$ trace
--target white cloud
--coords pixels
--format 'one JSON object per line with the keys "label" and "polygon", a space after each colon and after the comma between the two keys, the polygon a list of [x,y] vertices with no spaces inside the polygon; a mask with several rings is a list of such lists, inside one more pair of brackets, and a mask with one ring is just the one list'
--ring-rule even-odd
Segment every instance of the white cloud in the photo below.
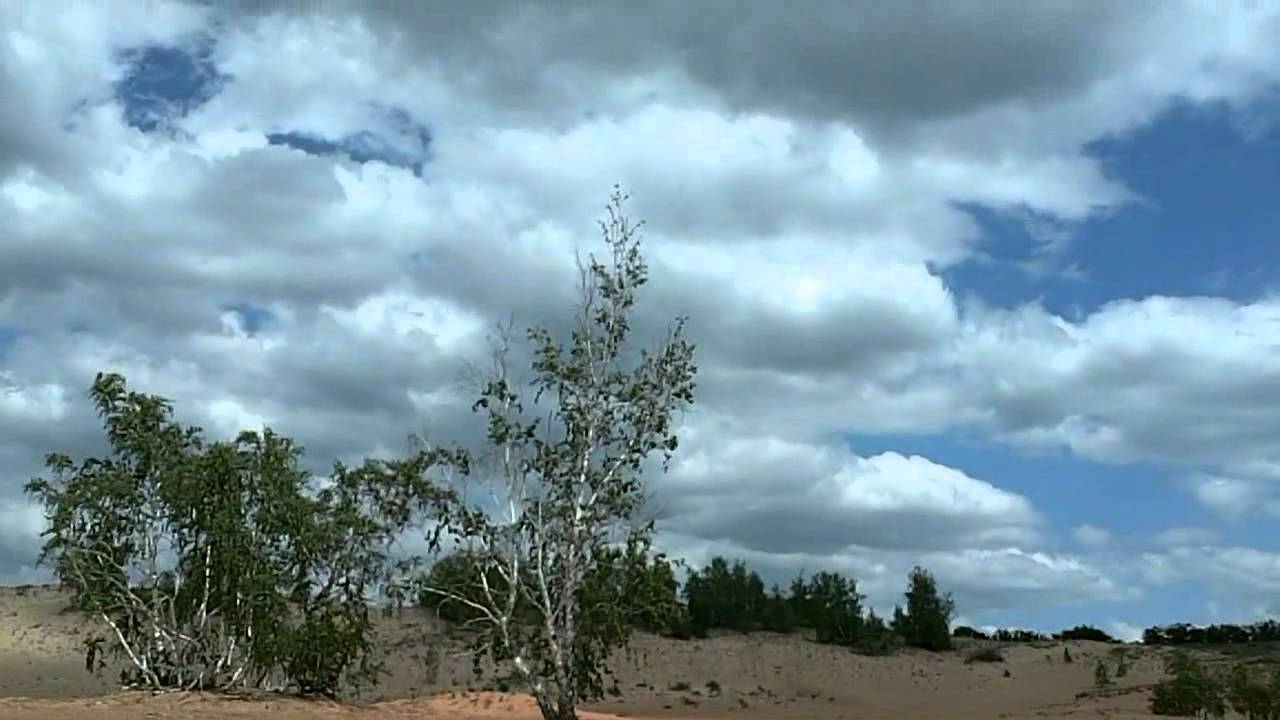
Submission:
{"label": "white cloud", "polygon": [[1076,543],[1087,549],[1098,549],[1104,547],[1110,543],[1112,539],[1112,533],[1106,529],[1087,524],[1083,524],[1073,529],[1072,534]]}
{"label": "white cloud", "polygon": [[[1077,224],[1136,199],[1083,145],[1146,124],[1178,98],[1243,107],[1279,77],[1273,11],[1209,6],[1037,8],[1010,2],[1001,28],[990,24],[987,4],[954,4],[927,24],[895,4],[821,8],[822,22],[762,5],[723,34],[728,4],[713,3],[697,18],[662,2],[644,9],[582,4],[569,10],[461,2],[423,13],[322,3],[241,15],[170,2],[111,14],[88,2],[0,13],[0,94],[15,100],[0,109],[0,212],[8,245],[0,274],[0,320],[41,318],[0,351],[0,425],[16,430],[0,438],[0,499],[24,514],[17,486],[48,449],[94,452],[102,442],[82,392],[97,369],[124,370],[135,387],[173,397],[181,417],[221,433],[266,422],[300,439],[316,463],[394,448],[401,436],[427,425],[434,437],[473,440],[482,432],[457,390],[465,361],[477,359],[483,329],[515,309],[519,321],[555,323],[573,293],[573,249],[590,245],[607,187],[618,180],[635,194],[634,212],[647,220],[654,275],[636,329],[650,338],[672,314],[689,312],[700,365],[699,394],[673,475],[658,482],[674,536],[693,555],[725,547],[779,573],[826,563],[855,572],[880,601],[892,603],[911,564],[926,562],[977,607],[1084,598],[1130,598],[1135,593],[1097,557],[1046,552],[1045,519],[1026,496],[921,455],[850,450],[841,438],[856,433],[974,430],[1023,447],[1066,447],[1090,459],[1205,463],[1228,485],[1201,484],[1200,500],[1227,511],[1260,496],[1274,452],[1279,299],[1151,298],[1117,301],[1080,318],[1057,317],[1036,305],[1006,309],[957,302],[943,271],[982,254],[982,233],[963,202],[1019,214],[1040,229],[1037,251],[1061,254]],[[214,36],[212,59],[230,80],[210,102],[175,120],[174,134],[145,134],[126,125],[112,86],[127,73],[115,51],[149,42],[193,46],[201,30]],[[312,155],[266,142],[282,131],[352,142],[424,161],[421,177],[393,164]],[[1139,576],[1156,581],[1186,573],[1184,546],[1208,545],[1213,537],[1169,530]],[[253,332],[232,305],[261,307],[269,318]],[[1101,529],[1083,526],[1075,534],[1086,551],[1104,546]]]}

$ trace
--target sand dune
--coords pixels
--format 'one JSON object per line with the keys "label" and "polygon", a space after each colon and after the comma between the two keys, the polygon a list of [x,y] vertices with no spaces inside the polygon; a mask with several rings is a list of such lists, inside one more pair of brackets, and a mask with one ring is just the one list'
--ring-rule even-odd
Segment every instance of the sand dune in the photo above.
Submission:
{"label": "sand dune", "polygon": [[[1093,680],[1094,663],[1116,651],[1116,646],[1085,642],[1003,646],[1005,662],[965,664],[966,648],[943,654],[908,651],[886,658],[863,657],[839,648],[814,644],[800,637],[763,634],[683,642],[642,635],[612,663],[621,694],[589,708],[583,718],[863,718],[873,720],[1032,718],[1145,718],[1149,686],[1162,676],[1160,651],[1127,645],[1130,672],[1111,689],[1096,693]],[[54,588],[0,588],[0,719],[67,718],[327,718],[535,718],[538,710],[527,697],[499,692],[472,677],[469,658],[457,653],[433,618],[414,610],[380,621],[380,634],[389,655],[391,672],[375,691],[341,704],[262,695],[231,697],[204,694],[117,692],[109,676],[98,679],[84,670],[81,642],[95,626],[89,620],[65,611],[66,598]],[[1069,665],[1062,661],[1064,645],[1076,659]]]}

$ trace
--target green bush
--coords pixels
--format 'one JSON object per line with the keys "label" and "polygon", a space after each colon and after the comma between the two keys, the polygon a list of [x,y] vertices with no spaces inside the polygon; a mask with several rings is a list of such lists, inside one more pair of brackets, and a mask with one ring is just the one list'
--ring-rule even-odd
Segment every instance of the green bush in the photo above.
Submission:
{"label": "green bush", "polygon": [[1149,708],[1153,714],[1162,715],[1222,718],[1226,711],[1225,689],[1220,681],[1208,673],[1202,665],[1185,653],[1176,653],[1166,661],[1166,671],[1172,676],[1156,684],[1153,689]]}

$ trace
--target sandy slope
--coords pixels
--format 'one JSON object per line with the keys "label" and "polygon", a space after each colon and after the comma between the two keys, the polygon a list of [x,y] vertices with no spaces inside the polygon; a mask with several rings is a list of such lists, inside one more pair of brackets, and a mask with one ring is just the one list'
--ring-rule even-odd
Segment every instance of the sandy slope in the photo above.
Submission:
{"label": "sandy slope", "polygon": [[[1146,687],[1160,677],[1160,658],[1153,650],[1130,646],[1130,673],[1108,693],[1092,693],[1094,661],[1107,657],[1114,647],[1096,643],[1066,642],[1076,662],[1064,665],[1062,643],[1007,647],[1005,663],[966,665],[963,651],[941,655],[909,651],[889,658],[868,658],[794,637],[757,635],[724,637],[685,643],[643,636],[613,662],[622,695],[590,708],[607,716],[659,718],[830,718],[911,719],[1072,718],[1079,717],[1146,718]],[[438,625],[427,616],[410,611],[381,623],[392,671],[375,692],[343,705],[264,696],[235,698],[181,694],[115,693],[107,679],[85,673],[80,643],[93,624],[64,610],[66,598],[50,588],[0,588],[0,718],[257,718],[348,717],[395,718],[533,718],[538,713],[527,698],[492,692],[465,692],[484,686],[471,677],[469,659],[451,653]]]}

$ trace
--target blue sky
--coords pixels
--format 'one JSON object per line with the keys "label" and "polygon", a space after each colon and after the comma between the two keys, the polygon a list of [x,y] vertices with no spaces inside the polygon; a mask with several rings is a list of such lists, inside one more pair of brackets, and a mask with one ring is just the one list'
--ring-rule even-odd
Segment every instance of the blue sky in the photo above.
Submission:
{"label": "blue sky", "polygon": [[[122,370],[136,386],[174,398],[183,416],[217,435],[266,424],[300,439],[314,465],[402,448],[404,435],[424,427],[464,442],[479,436],[455,379],[483,350],[485,329],[514,311],[520,323],[563,323],[576,250],[590,250],[607,191],[617,181],[633,194],[654,276],[636,328],[652,339],[674,312],[689,313],[702,371],[696,408],[683,422],[681,453],[669,474],[649,478],[664,508],[663,545],[696,563],[718,553],[746,559],[775,581],[822,566],[854,573],[877,608],[891,607],[912,564],[927,564],[956,595],[964,622],[1052,630],[1086,621],[1123,635],[1156,622],[1252,619],[1273,612],[1280,585],[1280,441],[1280,294],[1277,289],[1280,170],[1280,55],[1272,45],[1278,13],[1265,7],[1210,14],[1189,4],[1084,12],[1008,3],[994,25],[978,3],[923,24],[909,12],[844,5],[817,24],[823,43],[759,12],[738,17],[716,2],[691,22],[651,7],[624,38],[605,10],[583,10],[577,30],[563,30],[544,7],[521,16],[445,4],[440,14],[303,8],[248,14],[173,2],[136,15],[54,9],[19,15],[0,46],[0,92],[28,111],[0,119],[0,223],[13,260],[0,270],[0,423],[22,431],[0,435],[0,578],[44,578],[32,563],[42,517],[19,493],[47,450],[95,453],[102,445],[82,392],[98,369]],[[1142,43],[1128,42],[1121,29],[1139,21],[1153,29]],[[711,30],[738,22],[731,38]]]}

